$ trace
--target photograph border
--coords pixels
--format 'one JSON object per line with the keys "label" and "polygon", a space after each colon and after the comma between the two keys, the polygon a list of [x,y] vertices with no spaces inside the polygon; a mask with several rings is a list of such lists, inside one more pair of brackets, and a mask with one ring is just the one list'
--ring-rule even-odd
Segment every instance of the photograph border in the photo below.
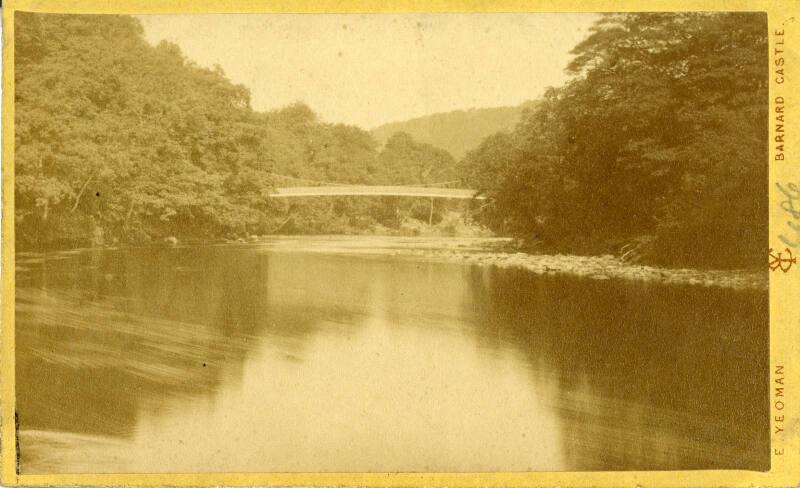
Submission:
{"label": "photograph border", "polygon": [[[796,122],[800,109],[800,2],[789,0],[482,0],[262,0],[69,0],[7,0],[2,9],[3,30],[2,221],[2,321],[0,325],[0,401],[0,454],[1,458],[0,483],[5,486],[113,485],[226,486],[419,486],[442,487],[494,486],[642,486],[797,486],[800,481],[800,306],[800,265],[786,271],[771,270],[769,284],[770,314],[770,393],[771,469],[766,472],[738,470],[576,472],[422,473],[180,473],[158,474],[68,474],[18,475],[15,411],[15,331],[14,134],[14,11],[49,13],[164,14],[193,13],[474,13],[682,11],[756,11],[768,13],[770,84],[769,95],[769,244],[779,250],[785,247],[779,236],[792,228],[787,225],[788,215],[782,205],[786,197],[776,184],[794,182],[800,186],[800,122]],[[775,97],[783,97],[786,117],[783,160],[776,160],[775,133]],[[782,78],[776,78],[776,47],[783,50]],[[769,263],[765,252],[764,267]]]}

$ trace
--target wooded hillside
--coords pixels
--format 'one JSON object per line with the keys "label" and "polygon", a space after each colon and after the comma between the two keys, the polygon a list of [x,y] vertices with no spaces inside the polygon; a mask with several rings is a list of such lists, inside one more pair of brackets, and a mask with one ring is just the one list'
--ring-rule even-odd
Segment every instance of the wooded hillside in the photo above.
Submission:
{"label": "wooded hillside", "polygon": [[[766,15],[761,13],[638,13],[605,15],[573,52],[570,81],[529,106],[442,114],[410,122],[411,133],[392,132],[401,126],[384,127],[385,147],[368,132],[353,126],[320,123],[311,109],[300,103],[267,114],[251,110],[249,89],[229,82],[220,68],[206,69],[185,58],[176,45],[164,42],[154,47],[145,42],[139,21],[128,16],[32,14],[17,12],[15,48],[15,209],[17,242],[21,249],[149,242],[169,236],[204,239],[276,232],[318,233],[365,232],[377,227],[398,228],[406,217],[428,220],[427,201],[350,198],[282,201],[266,198],[272,186],[284,182],[276,174],[317,181],[375,184],[422,184],[459,178],[463,186],[479,189],[491,198],[474,216],[500,235],[516,236],[538,251],[595,254],[609,253],[644,262],[677,266],[748,266],[762,264],[767,248],[768,69]],[[475,147],[459,161],[424,139],[459,153],[472,143]]]}
{"label": "wooded hillside", "polygon": [[272,185],[282,182],[275,174],[322,181],[360,183],[423,183],[452,178],[454,159],[444,151],[415,141],[406,135],[396,135],[382,152],[370,134],[356,127],[320,123],[310,108],[299,103],[274,112],[261,113],[251,110],[248,88],[230,83],[220,68],[203,69],[184,57],[176,45],[164,42],[153,48],[144,39],[140,21],[128,16],[35,14],[16,12],[15,208],[17,241],[20,247],[64,247],[159,240],[167,236],[211,238],[273,232],[286,224],[291,232],[338,232],[365,229],[372,225],[399,225],[399,217],[415,208],[414,202],[389,200],[277,201],[266,197]]}
{"label": "wooded hillside", "polygon": [[417,140],[446,150],[456,158],[460,159],[473,149],[485,138],[497,132],[512,130],[521,119],[524,111],[537,106],[534,100],[515,106],[472,109],[432,114],[427,116],[385,124],[371,130],[371,134],[382,144],[397,132],[405,132]]}

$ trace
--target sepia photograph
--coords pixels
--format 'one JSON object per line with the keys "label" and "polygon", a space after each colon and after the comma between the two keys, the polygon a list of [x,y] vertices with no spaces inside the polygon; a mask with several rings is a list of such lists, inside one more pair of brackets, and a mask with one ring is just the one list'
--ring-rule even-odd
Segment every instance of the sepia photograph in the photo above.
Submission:
{"label": "sepia photograph", "polygon": [[766,12],[444,13],[199,13],[95,14],[27,12],[13,13],[13,142],[13,187],[3,189],[13,205],[13,320],[17,474],[154,473],[447,473],[726,470],[771,470],[770,277],[788,275],[794,242],[769,238],[771,33]]}

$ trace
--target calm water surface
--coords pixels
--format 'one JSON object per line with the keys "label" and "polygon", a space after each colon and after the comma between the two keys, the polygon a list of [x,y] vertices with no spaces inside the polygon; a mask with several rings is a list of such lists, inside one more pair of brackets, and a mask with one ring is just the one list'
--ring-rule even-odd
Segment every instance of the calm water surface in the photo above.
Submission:
{"label": "calm water surface", "polygon": [[[522,271],[428,262],[383,252],[368,254],[327,250],[324,238],[247,245],[115,250],[17,256],[17,392],[22,473],[91,472],[354,471],[484,471],[738,468],[768,469],[768,293],[532,275]],[[365,239],[352,239],[356,249],[374,249]],[[381,240],[385,245],[408,246],[408,241]]]}

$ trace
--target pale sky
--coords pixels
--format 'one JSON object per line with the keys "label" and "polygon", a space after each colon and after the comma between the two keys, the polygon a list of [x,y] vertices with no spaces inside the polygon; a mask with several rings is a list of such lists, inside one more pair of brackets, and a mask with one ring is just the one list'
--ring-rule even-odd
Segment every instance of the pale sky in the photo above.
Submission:
{"label": "pale sky", "polygon": [[558,86],[568,79],[563,70],[570,58],[569,51],[588,34],[588,28],[597,17],[593,14],[202,14],[186,15],[140,15],[148,41],[155,44],[164,39],[177,43],[186,56],[206,68],[218,63],[231,80],[250,88],[253,108],[260,111],[276,109],[297,101],[305,101],[325,122],[343,122],[368,129],[386,123],[450,110],[515,105],[540,96],[548,86]]}

